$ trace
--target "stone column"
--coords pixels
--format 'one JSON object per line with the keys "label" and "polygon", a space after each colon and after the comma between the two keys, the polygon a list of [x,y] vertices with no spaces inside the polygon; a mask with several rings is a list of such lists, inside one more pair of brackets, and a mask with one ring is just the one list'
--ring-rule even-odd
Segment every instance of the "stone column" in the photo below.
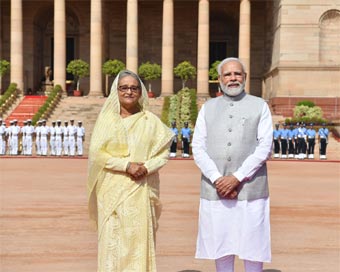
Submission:
{"label": "stone column", "polygon": [[173,94],[173,87],[174,75],[173,71],[174,67],[174,13],[173,0],[163,0],[163,14],[162,37],[162,78],[161,85],[162,96],[169,96]]}
{"label": "stone column", "polygon": [[126,65],[127,69],[132,71],[136,73],[138,72],[138,1],[136,0],[128,0],[127,3],[127,38],[126,47],[127,45],[126,52]]}
{"label": "stone column", "polygon": [[246,67],[247,77],[245,89],[249,94],[250,90],[249,88],[250,86],[250,54],[251,50],[250,46],[251,30],[251,5],[250,0],[241,0],[240,5],[240,10],[239,33],[239,57]]}
{"label": "stone column", "polygon": [[197,94],[201,96],[207,96],[209,93],[209,0],[199,0],[198,15],[198,36],[197,59]]}
{"label": "stone column", "polygon": [[103,96],[102,89],[102,0],[91,0],[91,28],[90,51],[90,90],[89,95],[94,96]]}
{"label": "stone column", "polygon": [[54,86],[59,85],[61,86],[63,91],[65,91],[66,81],[66,21],[65,0],[54,0],[54,65],[53,69],[54,77]]}
{"label": "stone column", "polygon": [[23,60],[23,29],[22,6],[22,0],[11,0],[11,7],[10,38],[10,81],[17,84],[17,88],[19,89],[21,94],[23,93],[24,89],[24,83]]}

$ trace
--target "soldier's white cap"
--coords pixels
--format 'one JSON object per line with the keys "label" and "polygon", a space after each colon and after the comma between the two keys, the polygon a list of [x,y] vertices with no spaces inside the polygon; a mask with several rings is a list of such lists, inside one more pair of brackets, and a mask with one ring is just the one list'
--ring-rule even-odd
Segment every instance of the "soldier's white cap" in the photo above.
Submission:
{"label": "soldier's white cap", "polygon": [[58,123],[62,121],[60,120],[55,121],[58,122]]}
{"label": "soldier's white cap", "polygon": [[32,120],[31,119],[27,119],[27,122],[32,122]]}
{"label": "soldier's white cap", "polygon": [[68,123],[67,119],[66,121],[65,119],[64,123]]}
{"label": "soldier's white cap", "polygon": [[82,123],[82,121],[78,121],[78,123]]}
{"label": "soldier's white cap", "polygon": [[39,120],[37,123],[40,124],[38,123],[42,123],[42,120]]}
{"label": "soldier's white cap", "polygon": [[10,124],[13,124],[14,122],[15,121],[10,121]]}
{"label": "soldier's white cap", "polygon": [[17,119],[14,119],[13,122],[18,122]]}
{"label": "soldier's white cap", "polygon": [[25,120],[24,119],[23,124],[27,124],[27,120]]}

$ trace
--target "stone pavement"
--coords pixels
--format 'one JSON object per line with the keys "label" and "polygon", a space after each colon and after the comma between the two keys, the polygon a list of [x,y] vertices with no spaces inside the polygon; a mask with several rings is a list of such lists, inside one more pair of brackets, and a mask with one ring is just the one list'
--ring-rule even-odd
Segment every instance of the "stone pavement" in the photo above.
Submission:
{"label": "stone pavement", "polygon": [[[96,233],[90,229],[87,215],[86,182],[87,159],[25,158],[0,158],[0,272],[96,272]],[[271,199],[272,245],[273,261],[263,267],[265,272],[340,272],[339,198],[340,162],[280,161],[276,160],[268,162]],[[161,171],[161,199],[163,203],[163,211],[157,236],[157,264],[159,272],[214,272],[214,262],[207,260],[196,260],[194,256],[197,228],[199,197],[199,181],[200,173],[192,160],[171,160]],[[243,263],[237,259],[235,272],[243,272]]]}

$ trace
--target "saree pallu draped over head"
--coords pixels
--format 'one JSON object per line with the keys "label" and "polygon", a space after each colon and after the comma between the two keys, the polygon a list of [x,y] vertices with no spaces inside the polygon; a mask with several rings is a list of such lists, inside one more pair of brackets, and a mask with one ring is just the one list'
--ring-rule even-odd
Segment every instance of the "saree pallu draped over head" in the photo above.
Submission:
{"label": "saree pallu draped over head", "polygon": [[[141,81],[142,93],[139,103],[141,111],[126,118],[120,117],[120,107],[117,92],[119,74],[112,85],[110,95],[104,105],[98,117],[91,139],[89,155],[88,192],[90,218],[95,221],[98,231],[98,271],[102,272],[123,271],[156,271],[155,260],[155,234],[157,227],[157,222],[162,208],[159,199],[159,180],[158,171],[167,161],[168,150],[173,136],[171,130],[167,127],[153,114],[146,110],[147,102],[147,92]],[[125,172],[127,162],[142,162],[148,170],[148,175],[142,180],[137,182],[133,180]]]}

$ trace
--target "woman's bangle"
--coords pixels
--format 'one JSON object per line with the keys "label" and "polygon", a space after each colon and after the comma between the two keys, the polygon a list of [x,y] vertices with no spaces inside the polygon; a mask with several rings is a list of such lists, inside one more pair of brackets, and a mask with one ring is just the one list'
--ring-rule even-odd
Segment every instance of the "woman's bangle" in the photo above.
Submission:
{"label": "woman's bangle", "polygon": [[128,170],[130,167],[131,163],[129,161],[126,167],[126,172],[128,172]]}

